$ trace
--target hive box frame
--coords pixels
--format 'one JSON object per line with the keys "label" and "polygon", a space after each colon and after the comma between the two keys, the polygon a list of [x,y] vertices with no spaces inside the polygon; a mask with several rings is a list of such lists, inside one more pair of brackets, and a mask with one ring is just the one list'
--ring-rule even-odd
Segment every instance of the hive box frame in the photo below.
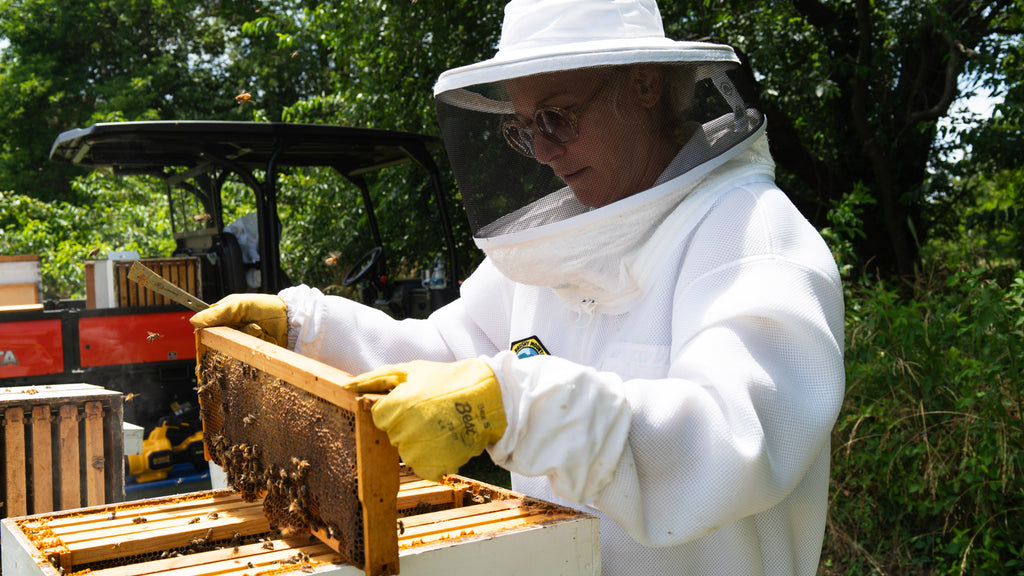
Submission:
{"label": "hive box frame", "polygon": [[[397,499],[400,471],[399,456],[385,433],[374,426],[370,410],[378,395],[360,395],[342,388],[352,377],[341,370],[228,327],[212,327],[196,331],[197,371],[206,350],[218,352],[298,388],[355,415],[355,423],[358,497],[362,505],[363,535],[365,564],[364,569],[367,576],[384,576],[399,573],[397,522]],[[337,546],[325,533],[312,532],[331,547]]]}

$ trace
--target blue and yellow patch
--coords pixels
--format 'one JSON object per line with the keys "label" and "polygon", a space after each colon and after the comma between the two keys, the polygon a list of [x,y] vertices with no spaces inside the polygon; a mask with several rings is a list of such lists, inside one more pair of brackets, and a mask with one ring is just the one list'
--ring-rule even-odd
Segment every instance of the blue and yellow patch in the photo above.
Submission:
{"label": "blue and yellow patch", "polygon": [[531,337],[516,341],[511,344],[511,350],[520,358],[526,358],[541,355],[550,355],[537,336],[531,336]]}

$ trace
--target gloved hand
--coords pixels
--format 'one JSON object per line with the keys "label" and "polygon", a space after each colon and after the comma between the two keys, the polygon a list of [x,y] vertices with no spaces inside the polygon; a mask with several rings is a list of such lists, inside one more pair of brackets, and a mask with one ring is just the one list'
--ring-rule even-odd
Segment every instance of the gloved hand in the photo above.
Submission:
{"label": "gloved hand", "polygon": [[345,388],[362,393],[392,391],[373,405],[372,414],[375,425],[387,433],[392,444],[396,446],[402,459],[420,478],[439,482],[444,474],[454,473],[471,458],[502,437],[507,425],[500,388],[495,375],[486,363],[476,358],[450,363],[416,361],[388,366],[358,376]]}
{"label": "gloved hand", "polygon": [[237,293],[228,295],[208,308],[193,315],[190,320],[195,329],[223,325],[238,328],[244,332],[280,346],[287,346],[287,306],[278,295],[251,293]]}

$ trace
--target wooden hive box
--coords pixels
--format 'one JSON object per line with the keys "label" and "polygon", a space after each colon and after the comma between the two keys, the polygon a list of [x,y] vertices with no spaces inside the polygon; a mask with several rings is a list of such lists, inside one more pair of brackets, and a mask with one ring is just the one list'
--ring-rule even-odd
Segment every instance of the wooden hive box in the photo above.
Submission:
{"label": "wooden hive box", "polygon": [[117,502],[124,500],[123,435],[122,394],[89,384],[64,384],[0,388],[0,410],[3,414],[3,425],[0,429],[0,443],[4,448],[0,488],[3,516],[17,516]]}
{"label": "wooden hive box", "polygon": [[119,260],[85,261],[86,295],[87,308],[98,308],[169,305],[174,303],[162,295],[156,293],[129,280],[128,275],[132,264],[138,261],[172,283],[198,298],[202,298],[201,289],[202,285],[201,274],[198,259],[194,257],[179,257],[175,258],[154,258]]}
{"label": "wooden hive box", "polygon": [[[3,573],[31,576],[51,576],[87,572],[92,576],[177,576],[318,574],[336,576],[362,576],[365,568],[347,563],[328,545],[305,534],[284,535],[268,524],[260,501],[247,502],[232,490],[215,490],[72,511],[6,519],[0,523]],[[394,505],[399,514],[389,529],[398,544],[402,575],[485,574],[489,576],[508,576],[528,574],[578,576],[600,574],[599,519],[585,513],[527,498],[512,492],[455,475],[440,484],[422,480],[405,471],[400,478],[400,487]]]}
{"label": "wooden hive box", "polygon": [[0,312],[7,311],[17,311],[42,309],[41,261],[39,255],[0,255]]}

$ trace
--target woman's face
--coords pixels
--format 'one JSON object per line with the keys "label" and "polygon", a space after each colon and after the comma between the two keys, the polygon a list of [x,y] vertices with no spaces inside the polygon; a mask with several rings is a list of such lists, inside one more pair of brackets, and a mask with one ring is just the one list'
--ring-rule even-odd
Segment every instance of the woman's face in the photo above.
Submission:
{"label": "woman's face", "polygon": [[557,144],[535,131],[533,143],[536,160],[548,166],[565,182],[584,206],[601,207],[651,187],[676,152],[661,136],[664,131],[659,124],[656,105],[661,94],[661,78],[649,76],[650,68],[634,68],[590,69],[539,75],[515,79],[507,84],[518,121],[533,129],[534,112],[541,106],[553,106],[576,113],[578,122],[578,138],[569,144]]}

